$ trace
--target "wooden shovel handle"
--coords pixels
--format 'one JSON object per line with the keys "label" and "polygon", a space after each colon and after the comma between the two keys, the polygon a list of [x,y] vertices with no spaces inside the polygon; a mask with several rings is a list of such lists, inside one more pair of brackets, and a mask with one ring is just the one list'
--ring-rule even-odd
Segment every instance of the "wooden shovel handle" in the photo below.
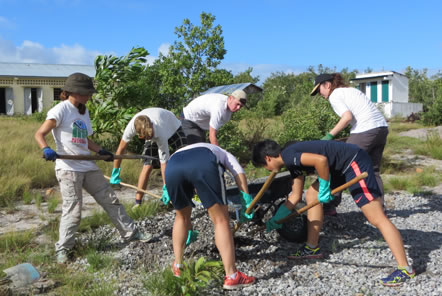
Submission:
{"label": "wooden shovel handle", "polygon": [[[133,185],[121,182],[120,181],[120,185],[137,190],[137,191],[142,192],[151,196],[158,199],[162,199],[160,198],[162,197],[155,194],[150,192],[137,187]],[[105,175],[103,176],[110,181],[110,179],[111,178]]]}
{"label": "wooden shovel handle", "polygon": [[[318,200],[314,202],[298,210],[297,210],[284,218],[277,221],[275,223],[282,224],[301,214],[311,208],[321,203]],[[331,191],[331,195],[332,195],[344,190],[349,187],[358,182],[362,179],[366,178],[369,174],[367,172],[363,172],[361,175],[357,176],[348,182],[336,188]]]}
{"label": "wooden shovel handle", "polygon": [[[58,154],[57,157],[58,159],[79,160],[106,160],[111,156],[107,155],[62,155]],[[115,155],[114,153],[114,159],[144,159],[148,157],[149,156],[137,155],[126,155],[128,154],[120,155]]]}
{"label": "wooden shovel handle", "polygon": [[[255,205],[262,197],[268,188],[271,184],[278,171],[272,171],[268,178],[267,178],[265,182],[258,193],[253,200],[245,212],[246,214],[250,214],[250,213],[253,209]],[[234,227],[232,234],[233,234],[233,236],[243,223],[239,222],[235,224]]]}

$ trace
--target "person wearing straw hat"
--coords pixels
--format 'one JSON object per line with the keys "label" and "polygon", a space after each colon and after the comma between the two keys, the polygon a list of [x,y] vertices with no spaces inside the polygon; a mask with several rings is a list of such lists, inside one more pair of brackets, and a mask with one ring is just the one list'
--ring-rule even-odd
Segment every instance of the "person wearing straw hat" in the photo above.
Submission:
{"label": "person wearing straw hat", "polygon": [[209,141],[211,144],[218,145],[217,132],[223,125],[229,121],[232,115],[246,105],[247,99],[247,95],[245,91],[238,89],[231,93],[231,95],[227,96],[223,94],[213,93],[202,95],[192,100],[187,106],[183,108],[183,113],[182,126],[187,138],[187,143],[191,144],[199,142],[206,142],[206,132],[209,131]]}
{"label": "person wearing straw hat", "polygon": [[[101,171],[93,161],[83,160],[75,160],[57,159],[58,155],[90,155],[91,150],[101,155],[108,156],[107,161],[113,161],[114,155],[110,152],[105,150],[89,138],[93,133],[86,104],[95,91],[92,78],[82,73],[73,73],[68,77],[60,95],[61,102],[48,111],[46,119],[36,132],[34,137],[43,152],[44,158],[48,161],[55,161],[55,171],[63,201],[62,206],[62,213],[59,230],[59,239],[55,246],[57,258],[57,262],[62,264],[67,262],[71,251],[75,243],[75,234],[80,224],[82,203],[82,189],[86,190],[104,209],[119,232],[124,241],[131,241],[135,240],[148,241],[152,238],[151,234],[143,233],[137,229],[133,221],[128,215]],[[56,151],[50,148],[45,139],[46,135],[52,132],[56,145]]]}
{"label": "person wearing straw hat", "polygon": [[[333,109],[340,119],[336,124],[321,140],[332,140],[344,129],[351,124],[350,136],[345,142],[357,145],[368,153],[372,160],[375,174],[378,185],[381,191],[381,198],[383,203],[384,188],[382,180],[380,176],[380,167],[384,148],[386,144],[388,132],[388,125],[383,115],[364,93],[355,88],[349,87],[339,73],[327,74],[319,74],[315,79],[315,84],[310,96],[319,95],[329,101]],[[340,203],[336,201],[335,205],[329,206],[326,212],[332,215],[336,214],[335,206]]]}
{"label": "person wearing straw hat", "polygon": [[[162,201],[166,204],[170,201],[165,190],[165,168],[171,152],[173,152],[187,144],[187,139],[181,127],[181,123],[173,113],[167,110],[160,108],[147,108],[137,113],[129,122],[125,129],[121,140],[115,155],[120,155],[125,153],[127,146],[134,136],[145,140],[143,155],[146,155],[159,158],[159,162],[150,158],[145,160],[144,165],[138,179],[138,188],[146,189],[149,177],[154,167],[160,165],[163,183],[163,188]],[[110,184],[120,184],[121,159],[115,159]],[[135,206],[139,206],[142,202],[143,192],[137,191],[135,202]]]}

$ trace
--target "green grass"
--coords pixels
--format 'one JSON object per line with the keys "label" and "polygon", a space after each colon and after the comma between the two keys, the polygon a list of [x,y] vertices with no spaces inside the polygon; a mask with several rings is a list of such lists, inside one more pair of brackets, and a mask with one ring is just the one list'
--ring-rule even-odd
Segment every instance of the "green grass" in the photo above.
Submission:
{"label": "green grass", "polygon": [[116,265],[117,261],[113,258],[110,256],[99,253],[96,249],[91,249],[90,253],[86,255],[86,258],[89,264],[88,269],[86,269],[90,272],[96,272],[103,269],[108,269]]}
{"label": "green grass", "polygon": [[435,159],[442,160],[442,140],[439,134],[434,132],[428,134],[426,140],[420,145],[414,148],[415,153],[428,156]]}
{"label": "green grass", "polygon": [[140,207],[133,208],[133,204],[124,204],[127,214],[134,220],[141,220],[147,218],[152,217],[159,213],[168,209],[163,203],[157,200],[149,200],[147,201],[142,203]]}
{"label": "green grass", "polygon": [[442,175],[436,171],[434,167],[429,167],[431,168],[426,168],[422,171],[424,172],[402,175],[404,176],[395,176],[384,180],[384,188],[386,192],[390,192],[396,190],[403,190],[415,194],[424,192],[428,191],[423,187],[434,187],[438,185],[442,180]]}

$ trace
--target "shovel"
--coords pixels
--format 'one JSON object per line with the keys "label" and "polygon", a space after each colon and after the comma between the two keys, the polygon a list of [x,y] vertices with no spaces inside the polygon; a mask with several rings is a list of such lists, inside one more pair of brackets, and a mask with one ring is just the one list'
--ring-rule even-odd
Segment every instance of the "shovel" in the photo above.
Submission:
{"label": "shovel", "polygon": [[[107,155],[63,155],[57,154],[57,158],[59,159],[78,160],[106,160],[111,156]],[[114,159],[142,159],[147,160],[151,159],[153,160],[157,160],[158,158],[153,157],[145,155],[129,155],[126,154],[122,155],[114,155]]]}
{"label": "shovel", "polygon": [[[293,218],[298,216],[309,209],[319,204],[320,204],[319,200],[316,201],[300,209],[295,211],[284,218],[277,221],[276,222],[276,223],[281,224],[285,223]],[[361,175],[357,176],[348,182],[336,188],[331,191],[331,195],[333,195],[339,192],[344,190],[349,187],[358,182],[362,179],[366,178],[368,176],[368,172],[363,172]]]}
{"label": "shovel", "polygon": [[[271,184],[274,178],[278,172],[276,171],[272,171],[269,177],[268,177],[258,193],[253,200],[245,212],[246,214],[250,214],[253,209],[255,205],[262,197]],[[243,223],[239,222],[235,224],[232,234],[234,235],[239,228]]]}
{"label": "shovel", "polygon": [[[158,199],[161,199],[161,196],[155,194],[151,192],[144,190],[133,185],[121,182],[119,184],[126,187],[134,189],[140,192],[142,192],[151,196]],[[105,178],[109,180],[112,179],[108,176],[104,175]]]}

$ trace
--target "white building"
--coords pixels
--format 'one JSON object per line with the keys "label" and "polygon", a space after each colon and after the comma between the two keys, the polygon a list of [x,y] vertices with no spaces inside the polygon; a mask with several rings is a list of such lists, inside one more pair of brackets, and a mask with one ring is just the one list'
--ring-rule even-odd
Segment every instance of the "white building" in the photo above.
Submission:
{"label": "white building", "polygon": [[363,92],[375,103],[383,110],[384,115],[388,118],[390,118],[396,115],[406,117],[413,113],[421,112],[423,108],[422,103],[409,103],[408,90],[408,78],[403,74],[392,71],[385,72],[369,73],[356,75],[356,78],[351,80],[351,81],[357,88]]}
{"label": "white building", "polygon": [[0,114],[14,115],[15,114],[22,114],[29,115],[36,112],[40,112],[44,109],[48,109],[52,106],[54,101],[59,100],[59,95],[66,80],[69,75],[76,72],[81,72],[91,77],[95,77],[95,67],[88,65],[66,65],[44,64],[18,63],[4,63],[0,62]]}

